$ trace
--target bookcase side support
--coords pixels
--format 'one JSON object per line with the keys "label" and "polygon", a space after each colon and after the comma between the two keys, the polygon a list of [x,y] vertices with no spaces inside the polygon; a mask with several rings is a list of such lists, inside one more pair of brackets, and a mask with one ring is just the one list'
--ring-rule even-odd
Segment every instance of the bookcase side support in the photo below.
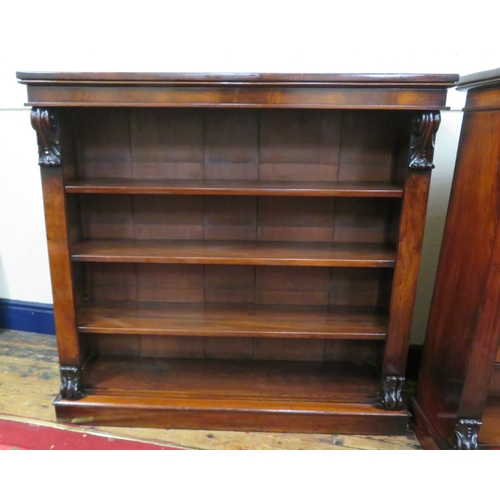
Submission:
{"label": "bookcase side support", "polygon": [[411,133],[409,163],[405,183],[405,192],[402,205],[399,233],[398,255],[394,273],[390,310],[390,323],[384,353],[382,372],[382,392],[381,397],[383,406],[388,409],[401,409],[403,405],[402,394],[413,311],[417,285],[430,182],[431,171],[434,167],[433,158],[435,138],[440,122],[440,112],[423,112],[415,115]]}
{"label": "bookcase side support", "polygon": [[[79,374],[83,358],[81,348],[76,330],[75,303],[69,246],[66,198],[64,188],[64,178],[63,174],[65,145],[62,138],[60,118],[55,110],[44,108],[33,108],[31,112],[31,123],[36,132],[39,151],[39,157],[38,164],[40,165],[44,204],[47,237],[54,305],[54,310],[62,384],[61,393],[64,398],[71,393],[71,399],[75,399],[82,391],[77,389],[82,385],[75,374]],[[72,374],[68,379],[68,373]]]}

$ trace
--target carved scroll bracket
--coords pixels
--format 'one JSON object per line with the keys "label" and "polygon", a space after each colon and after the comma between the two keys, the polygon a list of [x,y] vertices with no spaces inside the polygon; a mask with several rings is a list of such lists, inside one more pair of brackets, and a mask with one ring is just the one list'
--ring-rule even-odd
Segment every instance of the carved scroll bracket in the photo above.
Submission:
{"label": "carved scroll bracket", "polygon": [[405,380],[405,376],[389,375],[383,376],[382,385],[382,390],[381,401],[384,408],[388,410],[399,410],[403,408],[402,390],[404,385]]}
{"label": "carved scroll bracket", "polygon": [[426,170],[434,168],[433,159],[435,143],[435,137],[441,121],[441,117],[439,111],[425,112],[414,118],[412,132],[411,136],[409,168],[416,170]]}
{"label": "carved scroll bracket", "polygon": [[453,446],[457,450],[473,450],[478,449],[478,438],[480,427],[483,423],[479,420],[473,419],[459,419],[455,426]]}
{"label": "carved scroll bracket", "polygon": [[60,392],[62,399],[75,400],[81,399],[84,395],[82,376],[81,369],[77,367],[67,366],[60,366],[61,383]]}
{"label": "carved scroll bracket", "polygon": [[59,131],[59,125],[55,114],[51,109],[33,108],[31,112],[31,123],[37,134],[37,138],[39,154],[39,159],[38,164],[43,167],[58,166],[61,164],[61,157]]}

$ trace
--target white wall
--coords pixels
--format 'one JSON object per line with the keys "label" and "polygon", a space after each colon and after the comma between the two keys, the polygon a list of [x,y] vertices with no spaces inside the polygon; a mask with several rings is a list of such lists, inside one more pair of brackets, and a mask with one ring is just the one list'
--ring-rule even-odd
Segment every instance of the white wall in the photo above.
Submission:
{"label": "white wall", "polygon": [[[476,0],[473,13],[462,4],[437,0],[413,2],[390,1],[352,2],[342,8],[327,0],[227,2],[216,1],[112,2],[106,0],[78,2],[45,0],[41,2],[3,2],[0,15],[0,297],[37,302],[51,303],[51,294],[35,136],[29,125],[29,114],[23,107],[27,89],[16,82],[15,71],[154,71],[356,72],[425,72],[466,74],[499,66],[496,18],[489,1]],[[421,342],[426,323],[462,115],[463,94],[451,91],[449,97],[450,112],[444,112],[437,143],[423,258],[413,332],[413,341]]]}

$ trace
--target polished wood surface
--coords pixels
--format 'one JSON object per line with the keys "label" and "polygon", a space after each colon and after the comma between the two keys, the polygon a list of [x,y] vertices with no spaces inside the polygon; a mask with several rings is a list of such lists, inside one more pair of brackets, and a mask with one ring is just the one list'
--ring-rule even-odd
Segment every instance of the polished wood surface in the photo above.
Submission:
{"label": "polished wood surface", "polygon": [[214,305],[183,304],[132,303],[125,303],[87,305],[78,311],[78,331],[86,333],[106,333],[176,335],[205,336],[319,338],[360,339],[384,339],[387,331],[387,319],[375,314],[326,312],[323,308],[311,306],[249,306],[230,304]]}
{"label": "polished wood surface", "polygon": [[211,242],[200,241],[128,240],[113,240],[101,239],[77,242],[71,246],[71,260],[76,261],[99,262],[115,262],[197,264],[223,264],[301,266],[371,267],[394,267],[396,252],[373,244],[270,242],[215,241]]}
{"label": "polished wood surface", "polygon": [[[312,363],[217,360],[162,360],[104,357],[97,361],[86,363],[84,374],[88,396],[79,403],[68,406],[64,400],[55,401],[56,409],[62,421],[87,421],[99,425],[111,418],[113,425],[129,426],[139,421],[145,426],[256,430],[267,429],[283,432],[296,428],[301,432],[323,432],[334,424],[341,433],[352,433],[366,427],[360,413],[370,416],[369,434],[391,433],[406,434],[407,411],[389,412],[376,406],[378,382],[377,372],[372,366]],[[108,406],[113,412],[106,411],[103,406]]]}
{"label": "polished wood surface", "polygon": [[500,441],[489,425],[498,425],[494,419],[483,420],[483,415],[489,412],[489,402],[495,391],[495,364],[500,338],[500,233],[497,228],[500,217],[500,189],[498,171],[500,152],[497,141],[500,130],[500,106],[489,100],[490,110],[486,111],[484,104],[489,98],[492,84],[498,89],[498,81],[479,73],[477,80],[471,76],[464,78],[461,89],[469,89],[466,105],[457,159],[430,316],[416,400],[420,415],[425,416],[418,421],[422,434],[433,435],[438,445],[444,448],[474,448],[500,445]]}
{"label": "polished wood surface", "polygon": [[114,73],[97,74],[87,73],[37,73],[19,72],[17,76],[20,82],[28,85],[29,105],[54,106],[81,106],[82,102],[96,106],[174,106],[191,107],[212,105],[222,107],[282,107],[379,109],[442,109],[445,105],[445,94],[442,90],[456,83],[458,75],[329,75],[211,74],[139,74],[135,75]]}
{"label": "polished wood surface", "polygon": [[101,194],[186,195],[220,195],[273,196],[338,197],[363,197],[372,198],[377,197],[398,198],[403,196],[403,187],[382,182],[364,183],[337,182],[259,181],[231,180],[207,180],[197,181],[175,180],[105,179],[88,179],[71,181],[66,184],[65,189],[67,193]]}
{"label": "polished wood surface", "polygon": [[383,363],[383,371],[387,374],[404,373],[406,364],[413,311],[413,305],[415,300],[425,221],[427,203],[430,181],[430,171],[409,174],[406,181],[405,194],[399,231],[399,241],[397,262],[393,282],[393,287],[389,312],[390,322]]}
{"label": "polished wood surface", "polygon": [[435,137],[446,98],[446,89],[456,81],[456,75],[296,75],[20,73],[36,118],[41,168],[61,173],[54,199],[63,200],[58,209],[47,211],[47,226],[65,221],[67,230],[54,236],[67,253],[50,261],[54,274],[69,268],[69,280],[53,283],[73,296],[71,330],[58,329],[61,346],[72,343],[80,347],[81,359],[61,364],[61,389],[56,404],[58,418],[81,423],[87,419],[104,424],[287,431],[404,434],[409,418],[403,399],[406,359]]}
{"label": "polished wood surface", "polygon": [[[50,269],[54,303],[54,318],[57,331],[61,332],[59,344],[60,365],[80,365],[86,357],[76,333],[76,326],[75,309],[78,298],[74,293],[72,281],[72,272],[70,262],[69,240],[72,236],[65,217],[54,217],[53,214],[64,214],[71,209],[64,195],[64,185],[63,170],[61,166],[46,168],[41,168],[41,174],[49,258],[52,264]],[[63,140],[63,154],[69,141]],[[66,169],[71,170],[71,164]]]}
{"label": "polished wood surface", "polygon": [[323,84],[332,85],[359,85],[363,84],[370,87],[375,85],[392,86],[427,86],[448,87],[459,80],[457,74],[414,74],[342,73],[331,74],[315,73],[178,73],[149,73],[101,72],[97,73],[87,72],[30,72],[20,71],[15,74],[21,83],[35,83],[48,82],[55,83],[59,81],[94,82],[128,82],[132,84],[139,82],[164,83],[177,83],[181,84],[192,83],[209,85],[227,82],[246,83],[254,85],[261,83],[280,83],[299,86],[310,85],[314,86]]}

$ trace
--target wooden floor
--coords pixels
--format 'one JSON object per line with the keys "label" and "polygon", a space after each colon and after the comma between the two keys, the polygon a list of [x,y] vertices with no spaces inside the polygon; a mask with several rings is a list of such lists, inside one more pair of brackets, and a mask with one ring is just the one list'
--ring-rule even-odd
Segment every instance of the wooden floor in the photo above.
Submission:
{"label": "wooden floor", "polygon": [[[52,404],[58,392],[60,382],[58,368],[56,341],[54,336],[6,330],[0,330],[0,416],[4,415],[29,422],[33,420],[40,421],[45,425],[64,427],[64,425],[56,423],[55,414]],[[316,450],[325,449],[337,450],[344,449],[412,450],[421,448],[413,433],[409,432],[406,437],[357,436],[306,434],[246,432],[234,432],[203,430],[176,430],[82,426],[86,432],[128,438],[191,449],[250,449],[254,450],[277,449],[287,449],[291,450],[308,449]]]}

